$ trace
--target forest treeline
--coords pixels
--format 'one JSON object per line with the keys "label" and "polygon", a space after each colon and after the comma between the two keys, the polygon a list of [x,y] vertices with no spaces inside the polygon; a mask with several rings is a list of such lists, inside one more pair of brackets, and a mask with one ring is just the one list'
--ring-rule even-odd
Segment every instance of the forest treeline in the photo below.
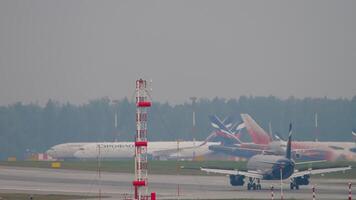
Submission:
{"label": "forest treeline", "polygon": [[[207,99],[198,99],[194,105],[187,103],[176,105],[154,102],[149,111],[149,140],[190,140],[194,137],[198,140],[204,139],[213,131],[208,119],[209,115],[215,114],[222,118],[230,115],[235,117],[236,121],[240,121],[239,113],[248,113],[267,131],[269,123],[271,123],[273,132],[286,136],[289,122],[294,124],[294,137],[299,140],[312,140],[316,138],[320,140],[345,141],[352,141],[351,130],[356,128],[356,96],[350,99],[307,98],[301,99],[291,97],[284,100],[272,96],[264,97],[252,97],[242,96],[237,99],[225,99],[221,98]],[[135,133],[135,104],[126,98],[116,101],[112,101],[107,98],[100,98],[81,105],[76,105],[68,103],[63,104],[49,99],[45,106],[19,103],[0,107],[0,160],[10,156],[22,157],[28,152],[43,152],[53,145],[66,142],[132,141]],[[192,123],[192,109],[196,110],[196,127],[193,132]],[[318,129],[315,129],[314,114],[318,112]],[[118,120],[116,129],[114,121],[116,112]]]}

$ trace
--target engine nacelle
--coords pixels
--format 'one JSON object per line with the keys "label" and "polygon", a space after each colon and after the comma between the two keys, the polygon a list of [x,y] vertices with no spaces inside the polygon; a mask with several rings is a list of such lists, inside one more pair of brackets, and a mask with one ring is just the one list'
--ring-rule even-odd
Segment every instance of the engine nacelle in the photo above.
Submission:
{"label": "engine nacelle", "polygon": [[356,153],[356,147],[349,149],[350,151]]}
{"label": "engine nacelle", "polygon": [[244,185],[244,180],[245,176],[237,175],[231,175],[229,176],[230,178],[230,184],[233,186],[240,186]]}
{"label": "engine nacelle", "polygon": [[295,183],[298,185],[307,185],[309,184],[309,180],[310,176],[308,175],[303,175],[305,176],[295,178]]}

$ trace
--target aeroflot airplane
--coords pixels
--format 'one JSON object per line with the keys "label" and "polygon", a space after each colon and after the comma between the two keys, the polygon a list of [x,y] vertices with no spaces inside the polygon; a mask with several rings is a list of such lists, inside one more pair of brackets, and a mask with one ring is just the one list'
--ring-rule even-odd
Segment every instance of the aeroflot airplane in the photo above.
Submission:
{"label": "aeroflot airplane", "polygon": [[[241,141],[234,133],[237,129],[230,130],[224,125],[226,124],[222,122],[215,116],[210,116],[211,124],[215,128],[217,133],[220,137],[224,137],[226,140],[230,140],[230,142],[223,143],[222,145],[212,145],[208,148],[213,151],[240,157],[249,158],[253,156],[258,154],[281,155],[285,154],[286,145],[286,141],[271,141],[266,144],[246,143]],[[303,160],[324,160],[326,156],[333,152],[331,149],[319,148],[318,149],[310,148],[303,149],[299,147],[292,150],[292,157],[298,161]],[[246,127],[245,124],[241,125],[240,123],[239,128]],[[258,140],[253,141],[265,141],[262,139],[258,138]],[[251,138],[257,137],[255,133]],[[243,122],[249,125],[246,121]],[[292,147],[295,147],[294,143]]]}
{"label": "aeroflot airplane", "polygon": [[210,173],[217,173],[227,175],[229,175],[230,179],[230,184],[234,186],[244,186],[244,177],[248,178],[249,181],[247,185],[247,189],[250,190],[262,189],[261,188],[260,180],[272,180],[289,179],[291,180],[290,185],[290,189],[299,189],[299,185],[308,185],[309,181],[310,175],[317,174],[323,174],[333,172],[350,170],[352,168],[349,166],[318,169],[314,169],[300,170],[302,171],[295,170],[295,166],[301,163],[295,163],[291,156],[292,148],[291,141],[292,143],[291,128],[290,124],[289,133],[289,138],[287,144],[286,151],[284,156],[270,155],[257,155],[253,156],[248,160],[247,165],[247,171],[235,169],[236,170],[228,169],[220,169],[206,168],[202,167],[201,170]]}
{"label": "aeroflot airplane", "polygon": [[[254,143],[244,143],[236,139],[234,145],[227,146],[217,145],[210,146],[211,151],[222,152],[232,155],[249,158],[254,155],[264,153],[268,153],[276,155],[279,155],[285,151],[286,146],[286,142],[281,139],[277,141],[273,141],[271,136],[258,125],[254,119],[247,114],[241,114],[241,118],[243,119],[243,127],[246,128]],[[297,160],[327,160],[331,161],[339,159],[354,160],[356,159],[355,143],[349,142],[330,142],[298,141],[294,141],[292,145],[294,150],[292,153]],[[213,124],[231,138],[236,136],[233,132],[229,131],[218,119],[214,119]]]}
{"label": "aeroflot airplane", "polygon": [[[312,153],[316,155],[315,159],[334,160],[341,159],[352,160],[356,160],[356,154],[354,150],[356,146],[354,142],[342,142],[320,141],[293,141],[293,149],[302,149],[306,150],[310,149],[309,152],[313,157]],[[272,142],[270,135],[265,131],[247,114],[241,114],[244,124],[248,132],[251,136],[254,143],[259,144],[264,144]],[[321,150],[318,154],[317,150]],[[281,141],[284,142],[286,141]]]}
{"label": "aeroflot airplane", "polygon": [[[52,157],[58,159],[80,158],[91,159],[95,159],[100,155],[101,158],[115,159],[122,158],[129,158],[134,156],[134,142],[107,142],[105,143],[67,143],[56,145],[49,149],[46,153]],[[162,159],[185,158],[187,159],[192,158],[195,156],[204,156],[212,153],[208,148],[209,145],[214,145],[219,144],[215,142],[199,141],[162,141],[158,142],[148,142],[148,154],[154,158]]]}

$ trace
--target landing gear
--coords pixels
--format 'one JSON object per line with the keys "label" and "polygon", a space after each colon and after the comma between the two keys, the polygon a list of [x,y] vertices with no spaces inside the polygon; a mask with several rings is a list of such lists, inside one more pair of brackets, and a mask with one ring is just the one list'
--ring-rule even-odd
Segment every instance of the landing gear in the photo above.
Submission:
{"label": "landing gear", "polygon": [[261,190],[261,188],[260,179],[250,178],[249,179],[249,183],[247,185],[247,190],[252,190],[250,189],[255,190]]}
{"label": "landing gear", "polygon": [[299,190],[299,185],[292,182],[290,184],[290,189],[293,190],[294,189]]}
{"label": "landing gear", "polygon": [[251,190],[251,183],[248,183],[247,186],[247,190]]}
{"label": "landing gear", "polygon": [[261,189],[260,179],[257,179],[257,186],[256,184],[257,190],[261,190],[262,188]]}
{"label": "landing gear", "polygon": [[295,179],[291,179],[290,188],[292,191],[294,189],[299,190],[299,185],[297,180]]}

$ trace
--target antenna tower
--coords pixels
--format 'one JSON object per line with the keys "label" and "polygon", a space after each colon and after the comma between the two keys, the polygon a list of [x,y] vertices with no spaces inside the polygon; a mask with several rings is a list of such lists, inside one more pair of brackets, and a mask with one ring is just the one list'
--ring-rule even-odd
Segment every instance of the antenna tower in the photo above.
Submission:
{"label": "antenna tower", "polygon": [[149,95],[147,87],[147,83],[146,80],[140,79],[136,81],[136,125],[135,148],[135,180],[133,181],[134,191],[134,200],[145,200],[149,199],[148,192],[148,170],[147,149],[148,142],[147,137],[147,108],[151,107],[151,102],[149,99]]}

